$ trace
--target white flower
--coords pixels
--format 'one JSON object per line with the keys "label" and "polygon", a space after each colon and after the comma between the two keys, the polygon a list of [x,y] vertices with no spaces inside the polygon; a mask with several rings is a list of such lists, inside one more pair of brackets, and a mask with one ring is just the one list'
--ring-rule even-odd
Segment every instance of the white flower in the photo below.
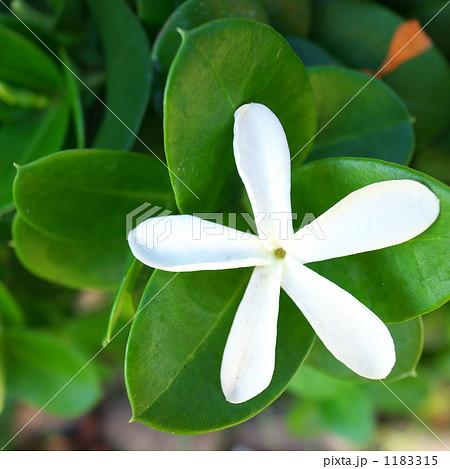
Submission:
{"label": "white flower", "polygon": [[[234,151],[237,168],[252,204],[258,236],[248,234],[188,215],[178,215],[148,219],[131,232],[128,239],[133,255],[146,265],[169,271],[190,271],[224,269],[255,266],[248,286],[237,311],[224,351],[221,369],[221,383],[226,400],[232,403],[241,403],[259,394],[270,384],[274,370],[280,287],[284,289],[301,310],[322,342],[335,357],[360,376],[379,380],[389,374],[395,362],[394,343],[386,326],[374,313],[347,292],[303,264],[379,249],[404,242],[420,234],[434,222],[439,213],[439,200],[426,186],[411,180],[395,180],[371,184],[350,194],[311,223],[294,234],[291,220],[290,183],[290,155],[285,133],[276,116],[265,105],[253,103],[241,107],[235,112]],[[324,233],[324,239],[304,235],[307,231]],[[164,234],[170,221],[170,235]]]}

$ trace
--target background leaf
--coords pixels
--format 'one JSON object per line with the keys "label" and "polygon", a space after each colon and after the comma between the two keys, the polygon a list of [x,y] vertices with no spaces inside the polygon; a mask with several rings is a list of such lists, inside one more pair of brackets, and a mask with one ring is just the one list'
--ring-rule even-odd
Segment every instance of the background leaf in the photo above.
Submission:
{"label": "background leaf", "polygon": [[2,46],[0,49],[0,80],[14,86],[51,95],[57,95],[62,86],[62,80],[60,72],[52,58],[30,41],[17,33],[1,25],[0,26],[0,43]]}
{"label": "background leaf", "polygon": [[293,34],[301,36],[307,36],[310,29],[313,12],[313,4],[312,0],[279,0],[275,1],[269,0],[259,0],[268,12],[270,19],[270,24],[282,34],[287,35]]}
{"label": "background leaf", "polygon": [[[87,360],[79,351],[49,334],[35,331],[15,330],[10,330],[5,337],[7,388],[8,393],[20,399],[39,407],[44,405],[86,364]],[[100,386],[97,376],[88,365],[46,408],[46,411],[63,416],[74,417],[84,413],[95,405],[99,399],[101,394]]]}
{"label": "background leaf", "polygon": [[21,309],[14,298],[0,279],[0,323],[11,325],[18,325],[22,324],[24,320],[23,313]]}
{"label": "background leaf", "polygon": [[141,124],[149,99],[151,83],[150,48],[144,29],[130,8],[124,0],[88,0],[88,4],[101,37],[105,61],[107,81],[106,88],[106,103],[110,110],[104,109],[104,117],[92,146],[98,148],[121,150],[128,150],[132,145],[135,138],[131,131],[137,133]]}
{"label": "background leaf", "polygon": [[305,66],[328,65],[335,65],[339,66],[343,65],[342,62],[316,43],[308,39],[295,36],[286,36],[286,39],[290,45],[302,61]]}
{"label": "background leaf", "polygon": [[335,158],[316,161],[297,169],[292,175],[292,200],[294,213],[298,213],[298,223],[302,220],[303,214],[310,213],[317,217],[351,192],[371,183],[396,179],[411,179],[421,182],[431,189],[440,200],[440,215],[430,228],[415,238],[399,245],[376,251],[309,264],[311,268],[348,291],[375,313],[385,322],[401,322],[436,309],[449,300],[450,284],[450,266],[447,254],[449,250],[450,202],[450,188],[430,177],[408,168],[376,160],[347,158]]}
{"label": "background leaf", "polygon": [[[326,0],[318,0],[314,25],[311,37],[351,67],[370,70],[374,73],[381,66],[387,54],[391,40],[397,27],[405,20],[398,14],[376,3],[357,0],[344,0],[337,2]],[[450,78],[450,69],[445,59],[436,47],[431,47],[428,51],[403,64],[383,79],[405,102],[411,114],[415,119],[414,127],[418,141],[425,141],[441,132],[450,119],[450,89],[448,85]]]}
{"label": "background leaf", "polygon": [[[414,147],[414,135],[409,114],[405,105],[390,88],[378,80],[374,80],[369,83],[370,79],[366,74],[340,67],[328,66],[308,67],[308,74],[315,97],[318,117],[318,129],[323,129],[314,140],[312,149],[308,156],[308,161],[324,158],[346,156],[376,158],[400,164],[407,164],[411,159]],[[348,106],[345,105],[359,92]]]}
{"label": "background leaf", "polygon": [[[210,212],[217,211],[239,195],[242,185],[236,170],[232,147],[234,113],[240,105],[251,102],[264,103],[277,115],[284,127],[292,154],[304,147],[314,132],[316,123],[315,107],[309,82],[303,65],[286,41],[273,29],[265,25],[247,20],[233,19],[214,21],[192,31],[183,33],[183,42],[171,67],[166,87],[164,113],[165,149],[178,208],[183,212]],[[305,148],[295,160],[298,165],[308,152]],[[198,200],[190,191],[198,195]]]}
{"label": "background leaf", "polygon": [[226,402],[221,390],[219,377],[222,355],[232,321],[249,279],[251,269],[230,270],[172,274],[168,272],[155,271],[143,296],[139,311],[131,329],[126,356],[126,382],[133,413],[133,419],[160,430],[179,433],[203,433],[234,425],[255,415],[281,394],[307,355],[313,339],[313,332],[304,318],[288,297],[282,294],[278,327],[275,374],[270,385],[263,393],[243,404],[235,405]]}
{"label": "background leaf", "polygon": [[69,119],[68,103],[65,99],[45,110],[34,113],[27,118],[17,122],[5,125],[0,128],[0,215],[13,207],[12,186],[16,170],[12,164],[24,165],[43,156],[60,150],[64,142],[68,127]]}
{"label": "background leaf", "polygon": [[159,161],[149,156],[135,153],[100,150],[75,150],[54,154],[19,169],[14,188],[16,206],[20,216],[16,219],[14,229],[14,244],[19,257],[26,266],[36,274],[55,282],[72,287],[114,288],[119,284],[131,258],[126,236],[126,215],[144,205],[136,214],[137,218],[150,210],[150,203],[156,214],[163,208],[173,207],[173,197],[166,169]]}
{"label": "background leaf", "polygon": [[110,341],[117,323],[120,319],[130,320],[137,311],[144,290],[154,270],[134,258],[133,258],[117,292],[110,314],[108,324],[106,335],[104,344]]}

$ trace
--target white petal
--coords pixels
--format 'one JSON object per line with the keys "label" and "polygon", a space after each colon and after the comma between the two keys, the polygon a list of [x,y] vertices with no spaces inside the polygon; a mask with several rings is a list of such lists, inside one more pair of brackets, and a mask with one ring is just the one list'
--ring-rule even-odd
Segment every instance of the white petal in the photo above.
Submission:
{"label": "white petal", "polygon": [[357,374],[372,379],[382,379],[388,375],[395,363],[395,351],[394,344],[389,331],[383,322],[372,312],[350,294],[333,283],[301,264],[296,260],[287,256],[281,285],[301,310],[320,339],[331,353],[340,361]]}
{"label": "white petal", "polygon": [[238,171],[246,188],[253,210],[258,232],[260,238],[275,246],[279,244],[279,240],[285,240],[293,233],[290,194],[290,157],[288,143],[282,126],[275,114],[263,104],[252,103],[241,106],[235,113],[234,136],[234,153]]}
{"label": "white petal", "polygon": [[410,180],[392,180],[369,185],[351,193],[311,223],[298,231],[285,245],[285,249],[303,263],[339,257],[383,248],[401,243],[413,238],[423,232],[435,221],[439,214],[439,199],[423,184]]}
{"label": "white petal", "polygon": [[268,267],[255,267],[248,286],[237,312],[225,347],[221,369],[221,379],[222,389],[227,401],[237,404],[249,400],[263,391],[270,383],[273,375],[275,364],[275,352],[280,289],[280,281],[282,272],[281,263],[275,263]]}
{"label": "white petal", "polygon": [[189,215],[171,215],[173,216],[149,218],[129,233],[128,241],[134,256],[146,265],[168,271],[190,271],[228,269],[266,264],[264,260],[270,255],[256,236]]}

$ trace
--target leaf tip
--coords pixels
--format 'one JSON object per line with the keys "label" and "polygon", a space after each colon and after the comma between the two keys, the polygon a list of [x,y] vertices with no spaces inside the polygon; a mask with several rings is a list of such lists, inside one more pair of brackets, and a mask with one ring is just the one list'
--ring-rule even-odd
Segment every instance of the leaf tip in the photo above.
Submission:
{"label": "leaf tip", "polygon": [[177,27],[176,30],[180,35],[183,41],[186,37],[187,37],[188,33],[189,32],[179,27]]}

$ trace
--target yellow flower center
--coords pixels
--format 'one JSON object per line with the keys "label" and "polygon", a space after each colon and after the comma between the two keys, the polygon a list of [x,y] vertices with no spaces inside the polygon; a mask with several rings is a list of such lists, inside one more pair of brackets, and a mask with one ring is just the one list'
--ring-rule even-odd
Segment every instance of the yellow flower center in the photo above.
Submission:
{"label": "yellow flower center", "polygon": [[286,251],[282,248],[280,247],[274,250],[274,254],[276,258],[283,259],[286,255]]}

